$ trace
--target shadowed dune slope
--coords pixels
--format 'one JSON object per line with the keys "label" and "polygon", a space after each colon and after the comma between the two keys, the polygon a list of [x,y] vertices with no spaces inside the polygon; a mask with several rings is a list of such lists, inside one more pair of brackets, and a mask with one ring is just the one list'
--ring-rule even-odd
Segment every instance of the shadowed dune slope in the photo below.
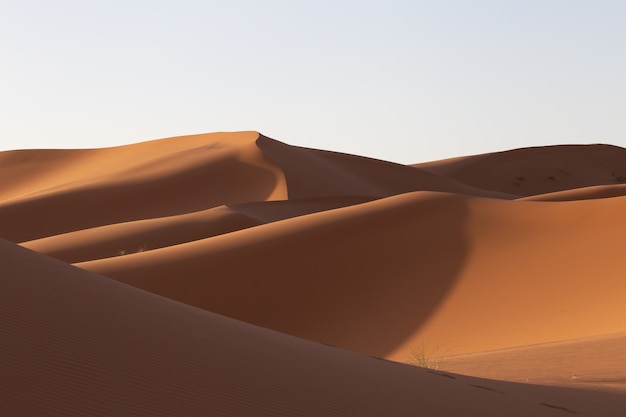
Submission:
{"label": "shadowed dune slope", "polygon": [[78,269],[0,240],[0,261],[3,266],[0,296],[0,327],[3,332],[3,342],[0,346],[0,413],[16,417],[62,415],[98,417],[116,415],[151,416],[356,416],[457,415],[480,416],[562,416],[564,411],[589,416],[619,416],[626,404],[625,397],[609,393],[509,383],[441,373],[378,360],[276,333],[174,302]]}
{"label": "shadowed dune slope", "polygon": [[289,198],[304,198],[347,195],[382,197],[413,191],[438,191],[510,199],[512,195],[474,188],[446,177],[417,168],[369,158],[321,150],[292,146],[260,135],[257,144],[284,172],[288,186]]}
{"label": "shadowed dune slope", "polygon": [[[82,263],[78,266],[156,293],[232,317],[302,337],[369,354],[406,361],[412,347],[425,340],[434,345],[444,345],[451,353],[474,352],[626,330],[626,283],[622,273],[626,265],[621,253],[622,230],[626,227],[620,215],[626,208],[626,198],[580,201],[554,204],[489,199],[424,192],[404,194],[363,204],[285,220],[161,250]],[[183,267],[186,272],[184,278],[171,278]]]}
{"label": "shadowed dune slope", "polygon": [[[466,249],[463,234],[466,211],[464,198],[456,195],[426,192],[404,194],[375,201],[279,221],[211,238],[147,252],[81,263],[77,266],[177,300],[228,316],[302,337],[377,356],[385,355],[412,334],[450,288],[461,267]],[[446,262],[435,261],[442,252],[449,256]]]}
{"label": "shadowed dune slope", "polygon": [[[623,358],[626,329],[626,259],[624,255],[626,149],[605,145],[530,148],[408,166],[333,152],[290,146],[251,131],[178,137],[106,149],[13,151],[0,153],[0,239],[0,350],[0,415],[20,416],[179,415],[392,416],[396,415],[547,416],[570,414],[621,417],[626,406]],[[444,356],[444,369],[478,378],[414,368],[361,354],[407,363]],[[554,384],[546,388],[518,382]]]}
{"label": "shadowed dune slope", "polygon": [[12,151],[0,153],[0,237],[17,242],[21,242],[73,231],[116,223],[188,213],[227,204],[286,198],[286,190],[282,173],[256,146],[257,132],[208,134],[164,139],[119,147],[102,149],[57,151],[39,150]]}
{"label": "shadowed dune slope", "polygon": [[415,167],[450,178],[473,187],[521,196],[528,196],[597,185],[609,185],[626,181],[626,149],[610,145],[564,145],[526,148],[412,165]]}
{"label": "shadowed dune slope", "polygon": [[[551,203],[495,200],[474,198],[466,203],[467,213],[464,234],[468,251],[453,287],[429,318],[407,342],[389,357],[401,360],[410,352],[410,343],[417,344],[424,342],[449,354],[497,349],[626,331],[626,283],[623,272],[626,268],[626,259],[621,254],[626,221],[622,215],[626,207],[626,196],[607,199]],[[447,254],[440,253],[438,259],[446,258]]]}

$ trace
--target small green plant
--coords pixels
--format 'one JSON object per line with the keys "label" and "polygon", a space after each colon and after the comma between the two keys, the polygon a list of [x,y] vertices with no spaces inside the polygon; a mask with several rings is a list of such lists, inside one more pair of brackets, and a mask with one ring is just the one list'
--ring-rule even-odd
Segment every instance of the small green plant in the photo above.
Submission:
{"label": "small green plant", "polygon": [[145,243],[143,244],[138,248],[137,253],[143,252],[147,250],[147,244]]}
{"label": "small green plant", "polygon": [[446,351],[440,346],[430,349],[422,339],[418,344],[410,346],[409,351],[409,356],[407,362],[412,365],[435,370],[438,370],[445,356]]}
{"label": "small green plant", "polygon": [[118,255],[121,256],[126,255],[127,251],[126,253],[126,250],[123,249],[118,251]]}

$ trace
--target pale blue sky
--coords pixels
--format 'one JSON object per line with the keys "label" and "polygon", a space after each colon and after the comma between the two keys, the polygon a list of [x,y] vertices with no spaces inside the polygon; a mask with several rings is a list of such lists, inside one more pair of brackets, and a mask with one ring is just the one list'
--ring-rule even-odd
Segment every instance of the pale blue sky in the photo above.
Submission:
{"label": "pale blue sky", "polygon": [[564,143],[610,143],[626,147],[626,1],[529,0],[337,1],[267,1],[57,0],[0,0],[0,149],[102,147],[179,135],[218,131],[254,130],[291,144],[364,155],[404,163],[410,163],[528,146]]}

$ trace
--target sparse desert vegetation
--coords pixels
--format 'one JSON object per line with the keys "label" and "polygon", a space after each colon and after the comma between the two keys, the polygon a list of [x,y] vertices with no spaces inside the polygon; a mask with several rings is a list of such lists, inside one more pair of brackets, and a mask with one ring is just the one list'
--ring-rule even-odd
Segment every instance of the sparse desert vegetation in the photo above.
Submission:
{"label": "sparse desert vegetation", "polygon": [[423,340],[422,340],[410,346],[409,351],[409,355],[406,362],[412,365],[435,370],[438,370],[443,361],[448,350],[439,345],[430,346]]}
{"label": "sparse desert vegetation", "polygon": [[[143,252],[147,250],[147,244],[145,243],[138,247],[135,253],[139,253]],[[125,249],[122,249],[117,251],[118,256],[121,256],[129,254],[134,252],[130,252]]]}

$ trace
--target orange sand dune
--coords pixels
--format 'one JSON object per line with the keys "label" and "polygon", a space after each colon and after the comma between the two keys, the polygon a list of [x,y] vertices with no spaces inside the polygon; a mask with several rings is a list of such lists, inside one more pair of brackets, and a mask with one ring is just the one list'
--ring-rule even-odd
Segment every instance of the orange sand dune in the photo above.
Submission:
{"label": "orange sand dune", "polygon": [[[585,386],[597,389],[609,388],[626,392],[626,333],[621,333],[597,336],[586,338],[520,347],[502,350],[463,355],[445,358],[441,361],[440,369],[494,379],[581,387]],[[586,360],[579,360],[582,356]]]}
{"label": "orange sand dune", "polygon": [[356,204],[370,200],[368,197],[335,197],[298,200],[266,201],[235,204],[181,215],[119,223],[51,236],[22,243],[23,246],[70,263],[75,263],[146,251],[211,237],[275,221],[310,213]]}
{"label": "orange sand dune", "polygon": [[46,254],[69,263],[105,258],[145,251],[211,237],[254,226],[261,224],[261,222],[223,206],[191,213],[129,222],[119,223],[76,231],[43,238],[22,243],[24,247]]}
{"label": "orange sand dune", "polygon": [[568,201],[589,199],[608,198],[617,197],[626,195],[626,184],[614,184],[610,185],[604,185],[584,187],[580,188],[535,195],[521,198],[518,200],[535,201]]}
{"label": "orange sand dune", "polygon": [[[354,206],[297,217],[206,239],[157,250],[81,263],[77,266],[177,300],[231,317],[310,339],[377,356],[386,356],[415,331],[452,285],[463,261],[464,243],[462,226],[467,212],[464,198],[456,195],[423,192],[405,194]],[[438,253],[446,253],[451,257],[444,263],[437,260]]]}
{"label": "orange sand dune", "polygon": [[286,178],[290,198],[303,198],[344,195],[383,197],[411,191],[444,191],[462,194],[486,196],[497,198],[513,198],[508,194],[474,188],[452,179],[417,168],[413,168],[389,162],[351,155],[287,145],[261,135],[256,144],[281,168]]}
{"label": "orange sand dune", "polygon": [[[424,340],[435,346],[443,346],[451,353],[473,352],[589,336],[615,332],[626,331],[626,283],[623,272],[626,268],[626,259],[621,255],[624,230],[626,223],[621,214],[626,210],[626,196],[609,199],[551,203],[473,199],[467,205],[468,214],[464,229],[467,250],[460,273],[445,299],[409,341]],[[408,347],[405,343],[404,349],[400,349],[391,356],[398,359]]]}
{"label": "orange sand dune", "polygon": [[[405,166],[363,157],[287,145],[251,131],[171,138],[106,149],[13,151],[0,153],[0,238],[1,321],[6,343],[0,345],[0,415],[208,415],[357,415],[577,415],[622,416],[625,403],[623,356],[626,327],[626,259],[622,255],[625,203],[622,168],[626,166],[626,149],[605,145],[540,147]],[[482,378],[477,379],[373,359],[369,356],[433,366]]]}
{"label": "orange sand dune", "polygon": [[[420,341],[446,346],[450,353],[474,352],[626,330],[626,282],[623,278],[626,260],[620,253],[626,221],[620,218],[626,207],[626,198],[553,204],[488,199],[418,191],[358,205],[290,219],[146,253],[81,263],[77,266],[215,312],[305,338],[321,341],[359,352],[403,360]],[[186,276],[171,278],[184,268]]]}
{"label": "orange sand dune", "polygon": [[609,145],[562,145],[519,149],[502,152],[464,157],[413,165],[418,168],[442,175],[473,187],[521,196],[528,196],[597,185],[613,184],[626,181],[626,149]]}
{"label": "orange sand dune", "polygon": [[473,378],[387,362],[291,337],[253,326],[169,300],[78,269],[0,240],[0,261],[3,267],[0,313],[3,342],[0,346],[1,387],[0,396],[0,414],[15,417],[53,415],[92,416],[131,415],[138,416],[296,416],[404,416],[408,415],[561,416],[564,412],[592,416],[620,416],[626,404],[626,397],[614,393],[510,383]]}
{"label": "orange sand dune", "polygon": [[[83,151],[40,151],[13,151],[0,154],[0,229],[4,238],[19,242],[110,224],[193,212],[225,204],[286,198],[286,192],[283,175],[255,145],[258,133],[244,132],[235,134],[213,134],[167,139],[121,147]],[[26,229],[19,219],[28,218],[30,226]],[[14,187],[12,178],[20,178]],[[39,166],[38,162],[43,159],[47,161]]]}

